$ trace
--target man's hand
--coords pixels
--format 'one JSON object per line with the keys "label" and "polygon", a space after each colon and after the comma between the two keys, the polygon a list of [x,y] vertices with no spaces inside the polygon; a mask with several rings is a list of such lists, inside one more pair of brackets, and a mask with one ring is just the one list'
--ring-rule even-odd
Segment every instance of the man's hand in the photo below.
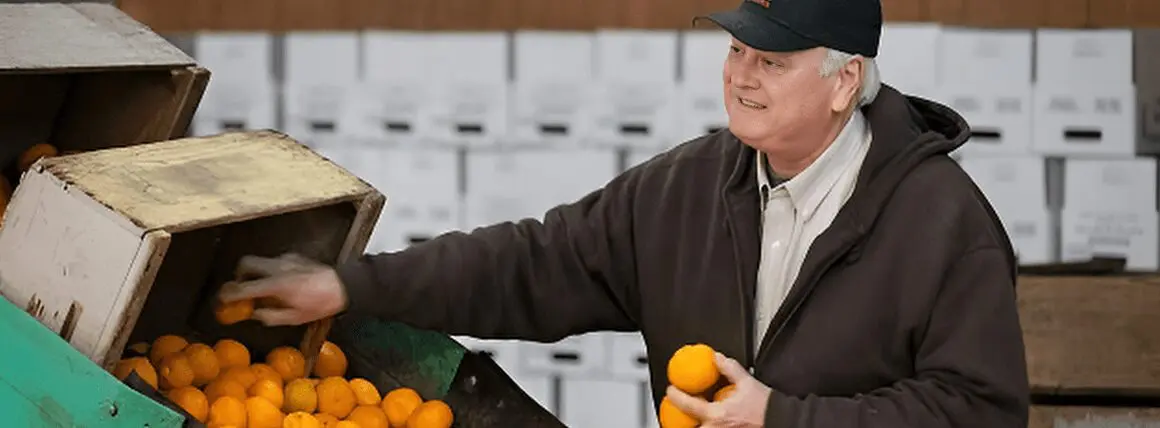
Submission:
{"label": "man's hand", "polygon": [[766,409],[771,389],[752,377],[740,363],[719,353],[715,356],[718,369],[735,387],[733,393],[719,402],[709,402],[701,398],[689,395],[672,386],[667,388],[667,396],[671,403],[686,413],[701,421],[700,428],[761,428],[764,424]]}
{"label": "man's hand", "polygon": [[300,325],[335,315],[345,308],[347,298],[340,280],[334,269],[328,266],[295,254],[288,254],[275,258],[246,256],[241,259],[237,271],[238,282],[232,282],[222,287],[218,298],[225,303],[245,299],[254,299],[266,303],[255,310],[252,317],[268,326]]}

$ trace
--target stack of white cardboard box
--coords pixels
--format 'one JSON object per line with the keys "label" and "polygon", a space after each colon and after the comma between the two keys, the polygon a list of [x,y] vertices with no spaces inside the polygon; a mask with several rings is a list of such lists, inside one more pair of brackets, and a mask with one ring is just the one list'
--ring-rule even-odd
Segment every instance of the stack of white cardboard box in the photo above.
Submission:
{"label": "stack of white cardboard box", "polygon": [[[277,128],[305,142],[386,192],[390,200],[370,245],[371,252],[397,250],[442,233],[543,214],[550,206],[575,200],[606,183],[618,173],[684,141],[726,126],[720,74],[729,38],[720,32],[610,30],[597,32],[437,33],[402,32],[254,34],[216,33],[197,36],[192,53],[215,73],[195,124],[195,134],[210,134],[231,128]],[[1160,149],[1160,142],[1141,144],[1147,131],[1159,135],[1160,123],[1141,123],[1133,77],[1133,34],[1126,30],[980,30],[920,24],[889,24],[883,35],[879,60],[884,80],[902,91],[948,103],[971,121],[974,138],[955,155],[996,207],[1025,264],[1084,259],[1097,255],[1125,255],[1132,270],[1156,270],[1158,261],[1155,158],[1140,156]],[[656,425],[646,383],[645,346],[638,334],[602,333],[571,338],[555,344],[461,339],[472,348],[489,352],[531,395],[573,427],[640,427]],[[1151,64],[1151,87],[1160,86],[1160,67]]]}

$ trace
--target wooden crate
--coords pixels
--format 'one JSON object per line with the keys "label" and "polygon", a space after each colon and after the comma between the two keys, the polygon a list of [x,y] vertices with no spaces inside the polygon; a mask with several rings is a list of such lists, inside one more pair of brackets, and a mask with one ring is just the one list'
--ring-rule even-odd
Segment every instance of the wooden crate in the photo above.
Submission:
{"label": "wooden crate", "polygon": [[13,185],[20,179],[14,163],[22,151],[36,143],[51,143],[62,151],[80,151],[168,140],[184,137],[209,79],[209,71],[197,66],[193,59],[111,5],[90,3],[18,3],[0,5],[0,95],[0,159],[0,171]]}
{"label": "wooden crate", "polygon": [[242,255],[276,256],[290,250],[327,263],[338,263],[361,255],[384,203],[384,197],[369,185],[281,133],[255,132],[176,140],[42,159],[26,174],[10,205],[0,239],[0,293],[61,335],[79,351],[107,369],[118,361],[126,344],[152,340],[162,334],[187,335],[205,343],[229,336],[249,345],[255,355],[263,355],[275,346],[306,343],[303,338],[325,336],[327,326],[265,328],[253,320],[222,327],[213,319],[212,306],[220,285],[233,278],[236,265]]}
{"label": "wooden crate", "polygon": [[1021,322],[1024,334],[1030,383],[1034,394],[1046,395],[1124,397],[1160,397],[1160,293],[1160,275],[1128,276],[1020,276],[1017,290]]}
{"label": "wooden crate", "polygon": [[1031,406],[1029,428],[1147,428],[1160,426],[1160,409],[1154,408],[1087,407],[1082,406]]}

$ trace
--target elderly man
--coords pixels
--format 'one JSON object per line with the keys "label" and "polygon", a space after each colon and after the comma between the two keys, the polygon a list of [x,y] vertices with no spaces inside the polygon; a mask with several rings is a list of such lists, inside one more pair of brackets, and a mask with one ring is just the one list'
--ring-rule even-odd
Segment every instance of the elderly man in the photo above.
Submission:
{"label": "elderly man", "polygon": [[[970,135],[964,119],[943,105],[904,95],[879,83],[874,61],[882,23],[878,0],[745,0],[737,9],[706,17],[733,35],[722,70],[729,129],[689,141],[628,171],[578,201],[551,209],[543,219],[499,224],[465,233],[450,233],[400,252],[368,256],[333,270],[292,257],[244,259],[246,267],[269,277],[222,291],[223,300],[265,296],[282,300],[280,309],[261,309],[254,315],[268,324],[299,324],[346,311],[367,314],[453,334],[546,341],[591,331],[641,331],[648,345],[654,400],[665,398],[709,427],[1020,428],[1027,426],[1029,391],[1014,290],[1015,263],[1010,243],[988,202],[948,154]],[[714,403],[666,387],[666,359],[683,344],[703,342],[718,350],[717,366],[738,389],[730,398]]]}

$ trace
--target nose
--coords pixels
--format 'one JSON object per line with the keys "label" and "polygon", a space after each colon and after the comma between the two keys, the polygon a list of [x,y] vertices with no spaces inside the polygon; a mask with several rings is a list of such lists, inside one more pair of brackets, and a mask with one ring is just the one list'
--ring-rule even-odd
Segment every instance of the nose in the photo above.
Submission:
{"label": "nose", "polygon": [[760,85],[759,81],[754,76],[750,66],[744,65],[733,67],[730,79],[732,84],[739,89],[757,89]]}

